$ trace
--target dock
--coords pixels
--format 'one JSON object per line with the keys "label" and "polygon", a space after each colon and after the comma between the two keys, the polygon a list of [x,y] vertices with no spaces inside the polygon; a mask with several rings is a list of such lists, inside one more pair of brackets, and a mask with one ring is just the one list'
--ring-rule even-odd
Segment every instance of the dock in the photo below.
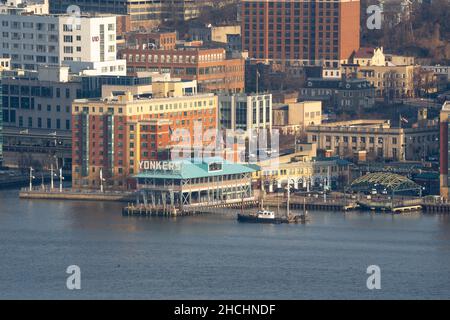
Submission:
{"label": "dock", "polygon": [[36,188],[31,189],[27,188],[20,189],[19,196],[20,199],[50,200],[67,200],[90,201],[101,201],[122,202],[126,203],[132,201],[136,198],[136,192],[110,191],[103,191],[105,192],[70,189],[65,188],[61,190],[57,188],[52,189],[48,188]]}
{"label": "dock", "polygon": [[422,206],[422,208],[423,212],[433,214],[449,214],[450,212],[450,203],[424,203]]}
{"label": "dock", "polygon": [[[312,211],[334,211],[338,212],[354,210],[358,208],[356,201],[352,201],[349,199],[337,199],[333,198],[329,199],[304,197],[292,196],[290,199],[290,209],[301,210],[305,209]],[[277,207],[279,203],[283,203],[284,199],[277,199],[277,197],[270,197],[264,201],[264,205],[267,205],[271,207]]]}
{"label": "dock", "polygon": [[258,206],[258,200],[252,198],[248,198],[243,200],[235,199],[231,200],[206,203],[196,203],[180,207],[176,206],[164,205],[140,204],[128,203],[127,207],[123,207],[122,214],[125,216],[169,216],[173,217],[180,216],[192,216],[190,215],[209,213],[216,209],[221,209],[228,208],[232,209],[245,208],[253,208]]}

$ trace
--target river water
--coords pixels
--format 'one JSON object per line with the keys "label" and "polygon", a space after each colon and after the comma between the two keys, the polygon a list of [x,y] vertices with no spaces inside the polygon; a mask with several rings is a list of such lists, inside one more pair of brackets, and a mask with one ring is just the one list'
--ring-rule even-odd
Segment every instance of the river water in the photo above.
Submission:
{"label": "river water", "polygon": [[[121,204],[113,203],[61,201],[19,200],[16,190],[0,191],[0,298],[40,299],[331,299],[437,298],[448,299],[450,295],[450,215],[423,215],[397,216],[363,213],[310,212],[311,222],[306,225],[275,225],[241,224],[236,221],[234,212],[225,212],[177,219],[126,217],[121,216]],[[66,284],[68,265],[78,265],[81,271],[81,290],[67,290]],[[367,290],[367,268],[372,264],[381,268],[381,290]]]}

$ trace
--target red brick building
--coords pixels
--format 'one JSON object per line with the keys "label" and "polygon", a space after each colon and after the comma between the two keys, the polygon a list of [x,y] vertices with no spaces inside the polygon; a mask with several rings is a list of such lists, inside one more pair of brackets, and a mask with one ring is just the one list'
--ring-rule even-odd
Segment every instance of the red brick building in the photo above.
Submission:
{"label": "red brick building", "polygon": [[349,58],[353,51],[358,50],[360,43],[360,0],[317,0],[313,1],[303,0],[242,0],[241,4],[242,26],[242,44],[244,50],[248,50],[250,58],[265,60],[275,60],[283,64],[288,63],[298,63],[308,65],[324,65],[328,67],[338,67],[341,62]]}
{"label": "red brick building", "polygon": [[172,77],[184,80],[198,80],[198,92],[212,92],[216,93],[221,92],[234,93],[243,92],[245,87],[245,62],[243,58],[228,59],[224,48],[191,48],[187,47],[167,50],[161,49],[153,49],[142,45],[137,48],[127,48],[120,51],[119,54],[121,58],[126,59],[127,63],[128,73],[133,74],[140,71],[148,71],[166,73],[170,73]]}
{"label": "red brick building", "polygon": [[[142,98],[136,99],[130,94],[110,99],[83,99],[74,101],[72,107],[72,121],[73,125],[72,138],[72,155],[73,159],[72,172],[72,183],[74,188],[98,188],[100,184],[100,170],[105,180],[104,185],[112,188],[121,189],[130,188],[130,177],[138,172],[141,161],[160,160],[169,159],[172,146],[182,144],[192,146],[194,141],[194,128],[201,123],[202,132],[217,128],[217,96],[210,94],[206,94],[146,99]],[[207,145],[211,142],[201,141]]]}

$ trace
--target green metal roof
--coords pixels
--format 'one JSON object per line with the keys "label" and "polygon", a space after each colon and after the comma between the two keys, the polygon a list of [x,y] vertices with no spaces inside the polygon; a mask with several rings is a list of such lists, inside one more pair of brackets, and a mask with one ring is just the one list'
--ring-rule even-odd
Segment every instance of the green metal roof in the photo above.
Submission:
{"label": "green metal roof", "polygon": [[375,187],[380,186],[388,190],[395,192],[412,191],[416,191],[421,189],[421,186],[406,177],[397,174],[381,172],[367,174],[357,179],[352,182],[351,187],[354,190],[369,190]]}
{"label": "green metal roof", "polygon": [[[174,161],[174,163],[178,164],[180,169],[171,171],[155,170],[144,171],[134,176],[135,178],[150,179],[154,178],[157,179],[189,179],[227,175],[250,173],[260,170],[258,166],[252,165],[239,164],[225,161],[225,160],[217,158],[207,158],[197,161],[190,161],[186,160],[178,161]],[[208,171],[208,165],[212,162],[222,162],[222,170],[214,171]]]}

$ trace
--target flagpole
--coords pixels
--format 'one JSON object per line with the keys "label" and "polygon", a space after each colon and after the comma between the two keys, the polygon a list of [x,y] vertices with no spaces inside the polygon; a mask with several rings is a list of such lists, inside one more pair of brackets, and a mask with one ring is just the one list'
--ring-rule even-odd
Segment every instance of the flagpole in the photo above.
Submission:
{"label": "flagpole", "polygon": [[259,95],[259,75],[258,66],[256,63],[256,94]]}

